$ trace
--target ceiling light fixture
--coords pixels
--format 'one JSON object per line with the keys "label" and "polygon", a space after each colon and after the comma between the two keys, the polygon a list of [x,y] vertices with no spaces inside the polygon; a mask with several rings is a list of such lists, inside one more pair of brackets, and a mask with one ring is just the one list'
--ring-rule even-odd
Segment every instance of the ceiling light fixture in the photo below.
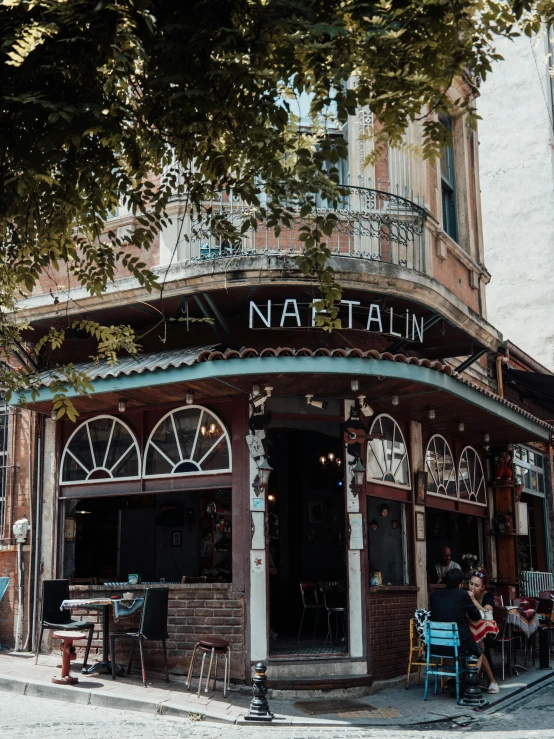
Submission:
{"label": "ceiling light fixture", "polygon": [[399,404],[399,396],[397,395],[392,395],[391,398],[391,402],[393,406],[398,406]]}
{"label": "ceiling light fixture", "polygon": [[120,399],[118,402],[118,410],[120,413],[124,413],[125,412],[127,407],[127,403],[125,399]]}
{"label": "ceiling light fixture", "polygon": [[463,421],[459,421],[461,422],[458,422],[458,431],[460,432],[464,432],[465,428],[465,424]]}
{"label": "ceiling light fixture", "polygon": [[434,420],[436,416],[436,414],[435,409],[431,407],[431,408],[428,409],[428,416],[429,420]]}
{"label": "ceiling light fixture", "polygon": [[350,383],[350,385],[352,392],[358,392],[359,388],[359,383],[358,379],[352,379]]}
{"label": "ceiling light fixture", "polygon": [[194,392],[195,391],[188,391],[185,396],[185,400],[187,405],[192,405],[194,402],[195,397]]}

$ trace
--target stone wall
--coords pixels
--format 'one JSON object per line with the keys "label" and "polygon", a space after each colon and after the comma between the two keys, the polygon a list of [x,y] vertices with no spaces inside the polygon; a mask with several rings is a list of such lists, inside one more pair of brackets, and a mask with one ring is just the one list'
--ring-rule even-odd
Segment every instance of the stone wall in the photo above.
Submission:
{"label": "stone wall", "polygon": [[369,671],[374,680],[383,680],[405,675],[407,670],[409,646],[409,622],[417,606],[417,588],[412,586],[386,586],[382,587],[370,587],[367,604],[367,627]]}

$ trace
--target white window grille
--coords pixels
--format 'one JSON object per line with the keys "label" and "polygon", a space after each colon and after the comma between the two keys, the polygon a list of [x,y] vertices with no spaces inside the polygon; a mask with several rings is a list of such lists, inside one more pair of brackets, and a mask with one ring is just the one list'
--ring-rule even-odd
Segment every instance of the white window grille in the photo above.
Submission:
{"label": "white window grille", "polygon": [[140,478],[140,452],[138,443],[131,429],[120,419],[107,415],[101,415],[88,420],[79,426],[70,437],[64,449],[61,464],[60,485],[88,484],[109,480],[132,480]]}
{"label": "white window grille", "polygon": [[376,482],[386,485],[404,488],[410,488],[410,473],[407,447],[401,430],[397,422],[390,415],[382,414],[375,418],[371,427],[370,434],[372,438],[367,443],[367,470],[366,474],[368,482]]}
{"label": "white window grille", "polygon": [[429,441],[427,447],[425,460],[426,470],[428,474],[427,493],[431,495],[443,496],[456,499],[457,497],[456,469],[453,455],[449,445],[445,438],[440,435],[433,435]]}
{"label": "white window grille", "polygon": [[227,430],[219,418],[210,411],[201,406],[190,405],[172,411],[162,418],[153,430],[146,446],[144,466],[144,477],[156,477],[161,478],[182,475],[215,474],[231,471],[231,446]]}
{"label": "white window grille", "polygon": [[480,457],[476,450],[472,447],[466,446],[462,451],[459,462],[458,471],[458,496],[461,501],[469,502],[484,506],[487,504],[486,489],[486,482]]}

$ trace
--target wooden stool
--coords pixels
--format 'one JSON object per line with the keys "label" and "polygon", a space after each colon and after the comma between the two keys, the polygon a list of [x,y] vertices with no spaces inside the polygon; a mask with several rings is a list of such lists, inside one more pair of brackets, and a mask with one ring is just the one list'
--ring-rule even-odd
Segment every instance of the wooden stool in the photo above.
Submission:
{"label": "wooden stool", "polygon": [[217,679],[218,659],[219,655],[223,655],[225,659],[224,675],[223,696],[225,699],[230,683],[230,647],[229,642],[224,639],[217,637],[206,637],[195,644],[187,679],[187,690],[190,690],[195,659],[197,652],[202,652],[202,661],[199,679],[198,696],[200,696],[205,661],[207,653],[211,654],[204,692],[208,693],[208,689],[214,655],[216,659],[213,688],[215,692]]}
{"label": "wooden stool", "polygon": [[70,677],[70,662],[77,658],[76,649],[73,645],[73,639],[82,640],[88,638],[88,634],[80,631],[55,631],[52,637],[64,640],[61,647],[62,657],[62,673],[61,678],[52,677],[52,683],[59,684],[72,685],[78,683],[78,678]]}

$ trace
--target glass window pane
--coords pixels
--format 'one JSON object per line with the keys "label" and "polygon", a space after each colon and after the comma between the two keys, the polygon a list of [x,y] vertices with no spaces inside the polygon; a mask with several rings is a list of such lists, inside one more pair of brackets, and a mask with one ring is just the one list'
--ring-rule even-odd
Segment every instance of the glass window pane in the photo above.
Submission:
{"label": "glass window pane", "polygon": [[108,444],[113,424],[113,419],[109,418],[98,418],[90,421],[88,424],[94,457],[95,467],[103,467]]}
{"label": "glass window pane", "polygon": [[[182,455],[184,460],[191,459],[192,457],[194,442],[198,443],[197,434],[199,434],[199,427],[202,422],[201,415],[205,415],[199,410],[193,409],[190,411],[179,412],[174,414],[175,426],[177,430],[178,437]],[[194,459],[198,458],[194,454]]]}
{"label": "glass window pane", "polygon": [[373,422],[370,433],[372,437],[367,446],[367,479],[395,484],[401,486],[409,486],[409,464],[406,446],[399,426],[393,419],[386,416],[378,416]]}
{"label": "glass window pane", "polygon": [[[68,447],[71,452],[84,466],[89,471],[93,469],[94,467],[89,439],[87,429],[87,424],[84,424],[74,435]],[[69,456],[70,455],[66,455],[66,461]]]}

